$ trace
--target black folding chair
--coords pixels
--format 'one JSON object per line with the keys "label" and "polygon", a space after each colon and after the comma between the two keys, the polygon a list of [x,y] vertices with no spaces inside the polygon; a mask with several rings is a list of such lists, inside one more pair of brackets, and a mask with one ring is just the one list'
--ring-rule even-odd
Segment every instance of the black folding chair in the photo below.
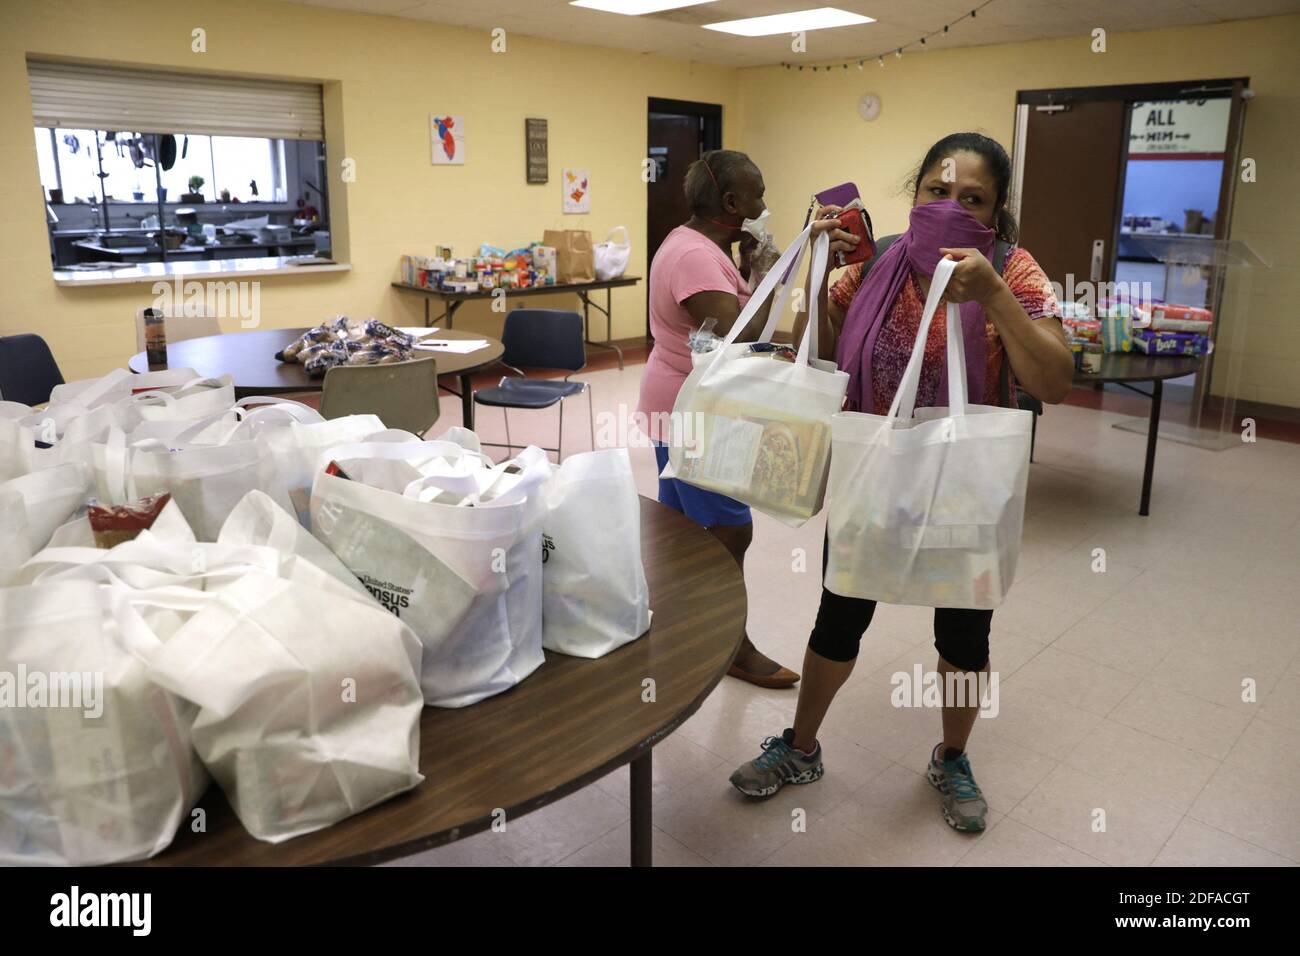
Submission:
{"label": "black folding chair", "polygon": [[[502,408],[505,419],[506,443],[480,442],[483,446],[506,447],[508,452],[515,447],[511,441],[508,420],[508,409],[544,409],[560,403],[557,447],[542,450],[556,452],[558,462],[562,458],[563,410],[565,398],[587,392],[592,445],[594,450],[594,414],[590,383],[570,381],[571,375],[585,368],[586,362],[582,316],[575,312],[541,309],[518,309],[507,313],[502,338],[504,353],[501,361],[518,376],[503,376],[497,386],[478,390],[473,393],[473,401],[478,404]],[[523,368],[564,369],[570,371],[563,380],[526,378]]]}

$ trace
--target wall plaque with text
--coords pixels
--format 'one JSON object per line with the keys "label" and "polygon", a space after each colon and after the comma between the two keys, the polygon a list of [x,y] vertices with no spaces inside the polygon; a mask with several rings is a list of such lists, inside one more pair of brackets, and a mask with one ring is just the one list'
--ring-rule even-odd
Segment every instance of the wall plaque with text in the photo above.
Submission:
{"label": "wall plaque with text", "polygon": [[547,119],[525,118],[527,184],[544,184],[548,182],[548,154]]}

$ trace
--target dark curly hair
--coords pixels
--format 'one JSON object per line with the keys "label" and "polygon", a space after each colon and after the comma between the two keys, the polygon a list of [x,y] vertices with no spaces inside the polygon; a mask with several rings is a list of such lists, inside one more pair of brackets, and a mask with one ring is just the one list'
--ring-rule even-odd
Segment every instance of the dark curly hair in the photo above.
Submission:
{"label": "dark curly hair", "polygon": [[1013,245],[1018,236],[1018,224],[1007,206],[1007,202],[1012,173],[1011,161],[1005,149],[996,141],[982,134],[974,132],[961,132],[947,135],[930,147],[924,158],[908,179],[907,186],[915,200],[921,179],[936,164],[956,153],[969,152],[981,157],[993,175],[997,193],[995,227],[998,238]]}

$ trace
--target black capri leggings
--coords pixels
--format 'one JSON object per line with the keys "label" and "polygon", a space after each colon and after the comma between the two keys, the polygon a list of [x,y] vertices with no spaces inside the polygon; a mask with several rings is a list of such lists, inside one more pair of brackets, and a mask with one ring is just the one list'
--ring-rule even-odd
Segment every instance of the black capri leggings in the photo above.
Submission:
{"label": "black capri leggings", "polygon": [[[838,662],[854,660],[858,654],[860,642],[873,617],[877,601],[840,596],[831,592],[823,585],[821,599],[815,624],[809,640],[809,647],[820,656]],[[980,671],[989,661],[989,638],[992,610],[936,608],[934,618],[934,645],[943,659],[961,670]],[[823,570],[827,562],[828,545],[826,540],[823,547]]]}

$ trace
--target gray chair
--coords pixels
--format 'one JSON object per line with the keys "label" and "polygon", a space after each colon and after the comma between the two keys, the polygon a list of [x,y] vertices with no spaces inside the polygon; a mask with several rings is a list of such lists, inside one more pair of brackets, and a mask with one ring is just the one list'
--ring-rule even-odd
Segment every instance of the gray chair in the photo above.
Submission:
{"label": "gray chair", "polygon": [[[505,447],[508,452],[516,446],[511,442],[507,409],[544,409],[559,403],[559,422],[556,447],[542,449],[557,454],[557,461],[562,459],[563,411],[565,398],[587,392],[592,446],[595,450],[593,401],[590,383],[570,381],[571,375],[586,367],[586,354],[582,316],[575,312],[543,309],[518,309],[507,314],[502,337],[504,351],[501,362],[516,373],[518,377],[504,376],[495,387],[477,390],[473,394],[474,403],[502,408],[505,419],[506,443],[480,442],[484,446]],[[563,369],[569,372],[562,380],[526,378],[523,368]]]}
{"label": "gray chair", "polygon": [[48,345],[41,337],[33,332],[0,337],[0,400],[16,402],[30,406],[39,405],[49,401],[53,388],[64,383],[64,379]]}
{"label": "gray chair", "polygon": [[422,435],[437,421],[440,411],[437,383],[436,358],[431,357],[400,362],[376,365],[338,366],[328,369],[324,379],[320,407],[321,416],[332,419],[354,414],[376,414],[388,428],[401,429]]}

